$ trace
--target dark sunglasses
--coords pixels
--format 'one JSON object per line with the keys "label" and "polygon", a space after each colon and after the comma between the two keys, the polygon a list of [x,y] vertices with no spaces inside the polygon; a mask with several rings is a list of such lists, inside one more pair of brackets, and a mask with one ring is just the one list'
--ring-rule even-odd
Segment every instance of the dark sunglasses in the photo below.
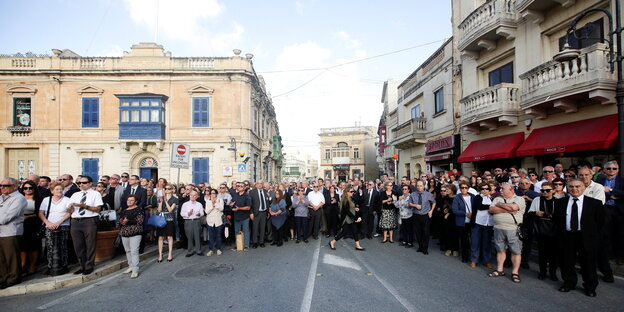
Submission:
{"label": "dark sunglasses", "polygon": [[572,175],[564,175],[564,177],[569,178],[575,177]]}
{"label": "dark sunglasses", "polygon": [[85,184],[91,183],[87,181],[79,181],[75,183],[78,185]]}
{"label": "dark sunglasses", "polygon": [[349,193],[355,193],[355,191],[349,191]]}
{"label": "dark sunglasses", "polygon": [[12,187],[15,185],[9,184],[0,184],[0,187]]}
{"label": "dark sunglasses", "polygon": [[33,187],[24,187],[21,189],[26,190],[33,190]]}
{"label": "dark sunglasses", "polygon": [[558,186],[562,186],[565,184],[561,183],[553,183],[553,185]]}
{"label": "dark sunglasses", "polygon": [[65,178],[62,178],[58,180],[62,181],[66,181],[69,179]]}
{"label": "dark sunglasses", "polygon": [[547,173],[554,173],[554,171],[552,170],[545,170],[542,172]]}
{"label": "dark sunglasses", "polygon": [[460,187],[460,189],[469,189],[469,187]]}
{"label": "dark sunglasses", "polygon": [[605,170],[618,170],[618,168],[610,167],[609,168],[605,168]]}
{"label": "dark sunglasses", "polygon": [[174,188],[168,187],[166,187],[165,190],[171,190]]}
{"label": "dark sunglasses", "polygon": [[488,190],[489,192],[490,189],[486,187],[480,189],[483,190]]}
{"label": "dark sunglasses", "polygon": [[105,188],[106,186],[107,185],[99,184],[95,186]]}
{"label": "dark sunglasses", "polygon": [[543,193],[547,193],[552,191],[552,189],[542,189],[541,192]]}
{"label": "dark sunglasses", "polygon": [[129,178],[129,176],[121,176],[121,178]]}

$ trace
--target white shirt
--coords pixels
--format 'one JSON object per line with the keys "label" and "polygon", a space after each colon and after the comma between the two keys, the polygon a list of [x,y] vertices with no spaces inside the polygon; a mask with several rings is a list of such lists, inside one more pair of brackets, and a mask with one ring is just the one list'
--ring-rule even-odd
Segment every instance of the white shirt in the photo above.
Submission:
{"label": "white shirt", "polygon": [[[85,203],[88,206],[92,207],[99,206],[103,206],[102,198],[100,193],[94,190],[90,189],[86,191],[81,191],[74,193],[71,197],[68,205],[74,203],[80,203],[84,192],[86,192],[87,195]],[[99,216],[99,213],[94,212],[90,210],[84,209],[84,214],[80,216],[80,208],[74,206],[74,211],[70,217],[75,219],[82,218],[86,218]]]}
{"label": "white shirt", "polygon": [[[572,196],[570,196],[569,199],[566,212],[566,229],[567,231],[571,231],[571,227],[570,222],[571,219],[572,205],[574,201]],[[583,206],[584,196],[586,195],[582,195],[578,197],[577,205],[578,207],[578,229],[580,232],[581,228],[581,218]]]}
{"label": "white shirt", "polygon": [[[494,220],[493,215],[490,214],[488,210],[477,210],[476,214],[475,223],[479,225],[486,226],[493,226],[494,222]],[[485,205],[490,205],[493,203],[492,202],[491,198],[482,195],[478,195],[483,198],[482,200],[482,204]]]}
{"label": "white shirt", "polygon": [[322,203],[324,204],[325,203],[325,199],[323,194],[320,192],[316,191],[312,191],[307,195],[308,199],[309,200],[311,205],[316,206],[317,206]]}
{"label": "white shirt", "polygon": [[544,179],[540,181],[539,181],[534,184],[534,191],[538,193],[542,192],[541,191],[541,187],[544,182],[546,182],[548,181]]}
{"label": "white shirt", "polygon": [[593,181],[591,181],[589,186],[587,186],[583,194],[583,195],[597,199],[602,201],[603,205],[605,203],[606,199],[605,191],[604,186],[600,184]]}
{"label": "white shirt", "polygon": [[[51,206],[49,214],[47,219],[52,223],[56,223],[64,217],[67,212],[67,208],[70,203],[70,198],[64,196],[56,203],[53,198],[50,203],[50,197],[46,197],[42,202],[40,206],[40,211],[43,211],[45,217],[48,210],[48,203],[49,201]],[[70,224],[69,218],[63,222],[60,226],[69,226]]]}
{"label": "white shirt", "polygon": [[[465,203],[466,209],[466,213],[472,213],[472,207],[471,196],[469,195],[465,196],[462,196],[463,199]],[[470,222],[470,218],[466,216],[465,218],[465,222],[468,223]]]}

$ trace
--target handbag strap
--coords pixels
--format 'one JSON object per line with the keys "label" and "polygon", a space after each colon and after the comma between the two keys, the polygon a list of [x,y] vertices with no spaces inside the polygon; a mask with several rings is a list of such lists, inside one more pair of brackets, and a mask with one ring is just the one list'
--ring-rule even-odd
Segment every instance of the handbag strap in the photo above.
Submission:
{"label": "handbag strap", "polygon": [[513,217],[515,225],[518,226],[517,220],[516,220],[515,216],[511,213],[509,214]]}
{"label": "handbag strap", "polygon": [[48,206],[46,211],[45,218],[48,219],[51,208],[52,197],[54,196],[49,196]]}

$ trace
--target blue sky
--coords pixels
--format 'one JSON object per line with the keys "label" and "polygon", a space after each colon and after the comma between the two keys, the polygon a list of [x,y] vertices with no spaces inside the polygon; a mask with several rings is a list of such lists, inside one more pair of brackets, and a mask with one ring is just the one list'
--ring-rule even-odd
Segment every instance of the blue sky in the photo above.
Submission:
{"label": "blue sky", "polygon": [[[234,47],[253,54],[256,71],[264,76],[275,105],[281,132],[287,147],[297,148],[318,158],[319,153],[316,145],[320,128],[350,126],[359,121],[363,125],[377,126],[382,108],[380,101],[383,81],[389,78],[403,80],[451,35],[451,1],[404,0],[398,1],[340,1],[318,0],[283,1],[157,0],[48,0],[34,1],[0,0],[0,34],[3,38],[0,53],[30,52],[51,54],[51,48],[70,49],[83,56],[119,56],[133,44],[156,40],[175,56],[230,56]],[[420,47],[327,70],[290,71],[305,68],[323,68],[416,46]]]}

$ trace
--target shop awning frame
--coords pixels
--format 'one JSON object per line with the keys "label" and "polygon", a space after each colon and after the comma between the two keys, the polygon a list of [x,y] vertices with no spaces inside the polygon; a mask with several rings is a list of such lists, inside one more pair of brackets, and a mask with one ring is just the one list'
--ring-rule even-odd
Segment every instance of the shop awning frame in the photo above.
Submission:
{"label": "shop awning frame", "polygon": [[495,159],[511,158],[516,157],[515,150],[521,145],[524,140],[524,132],[518,132],[507,135],[490,138],[471,142],[468,147],[464,150],[458,158],[458,163],[477,161],[481,161]]}

